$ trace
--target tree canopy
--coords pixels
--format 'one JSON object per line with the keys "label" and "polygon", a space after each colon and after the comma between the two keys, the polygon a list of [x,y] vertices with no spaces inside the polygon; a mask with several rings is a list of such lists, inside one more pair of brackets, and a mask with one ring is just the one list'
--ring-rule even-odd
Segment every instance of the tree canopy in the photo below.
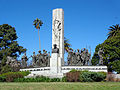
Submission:
{"label": "tree canopy", "polygon": [[110,30],[108,34],[108,38],[101,44],[97,45],[95,49],[95,52],[92,58],[92,63],[93,65],[97,65],[99,60],[98,52],[99,48],[102,48],[104,50],[103,57],[103,61],[104,65],[107,65],[108,66],[108,70],[111,71],[115,71],[119,73],[120,73],[120,28],[118,24],[114,25],[109,27],[111,28],[108,30]]}
{"label": "tree canopy", "polygon": [[15,28],[7,24],[2,24],[4,25],[0,25],[0,58],[1,64],[3,67],[6,63],[6,57],[9,56],[14,57],[12,58],[17,58],[18,56],[26,51],[26,49],[19,45],[17,41],[16,41],[18,37],[17,37]]}

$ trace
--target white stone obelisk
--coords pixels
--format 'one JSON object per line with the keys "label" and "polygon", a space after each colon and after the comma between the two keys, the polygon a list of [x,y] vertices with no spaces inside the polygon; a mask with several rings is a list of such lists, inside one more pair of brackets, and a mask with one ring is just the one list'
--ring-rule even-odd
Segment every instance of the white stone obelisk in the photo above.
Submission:
{"label": "white stone obelisk", "polygon": [[52,47],[53,49],[53,45],[56,44],[57,44],[57,46],[59,49],[59,54],[62,60],[62,66],[64,63],[64,13],[63,9],[59,8],[61,9],[54,9],[53,12],[52,26]]}
{"label": "white stone obelisk", "polygon": [[[51,54],[50,65],[51,68],[52,72],[56,72],[56,70],[58,74],[59,73],[61,72],[61,66],[64,65],[64,13],[63,9],[59,8],[61,9],[55,9],[53,10],[53,14],[52,19],[53,17],[52,22],[52,49],[53,49],[55,44],[56,44],[58,49],[59,49],[59,53],[53,53]],[[52,70],[53,69],[54,67],[54,70]],[[58,60],[55,60],[56,59]]]}

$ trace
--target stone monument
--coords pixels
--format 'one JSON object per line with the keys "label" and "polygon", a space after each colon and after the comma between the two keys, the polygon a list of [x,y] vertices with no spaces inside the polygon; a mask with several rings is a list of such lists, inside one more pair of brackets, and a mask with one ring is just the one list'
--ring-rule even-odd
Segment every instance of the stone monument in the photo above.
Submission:
{"label": "stone monument", "polygon": [[[88,66],[88,63],[90,59],[90,55],[91,56],[87,49],[84,48],[84,49],[80,51],[81,50],[73,51],[73,49],[69,50],[68,51],[68,58],[67,56],[68,61],[68,65],[66,67],[64,64],[64,13],[63,9],[59,8],[60,9],[55,9],[53,10],[52,23],[52,52],[50,57],[50,53],[46,54],[48,53],[44,50],[42,55],[41,51],[39,51],[39,54],[35,56],[35,53],[33,53],[32,59],[33,57],[33,62],[36,62],[36,66],[40,66],[39,67],[24,69],[19,70],[22,71],[26,71],[28,70],[32,73],[27,76],[29,77],[36,75],[40,75],[47,76],[53,78],[61,78],[68,72],[73,69],[78,70],[86,70],[96,72],[100,72],[102,71],[107,72],[107,66]],[[36,60],[35,58],[36,56]],[[33,64],[34,66],[34,63]]]}
{"label": "stone monument", "polygon": [[54,48],[54,44],[58,45],[57,46],[58,49],[59,47],[59,57],[60,57],[62,61],[62,65],[64,65],[64,13],[63,9],[54,9],[53,11],[53,15],[52,19],[53,17],[52,22],[52,50]]}
{"label": "stone monument", "polygon": [[52,52],[50,60],[50,63],[51,73],[61,73],[61,68],[63,64],[64,66],[64,13],[63,9],[54,9],[53,12],[52,28]]}

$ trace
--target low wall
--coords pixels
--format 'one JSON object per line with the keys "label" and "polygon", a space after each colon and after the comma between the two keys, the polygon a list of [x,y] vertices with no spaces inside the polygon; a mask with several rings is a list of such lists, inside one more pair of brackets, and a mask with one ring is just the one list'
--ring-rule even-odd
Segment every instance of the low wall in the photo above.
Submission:
{"label": "low wall", "polygon": [[107,72],[107,66],[64,66],[62,67],[61,68],[61,73],[51,73],[50,70],[51,68],[50,67],[46,67],[34,68],[20,69],[20,71],[30,71],[31,73],[31,74],[27,76],[30,77],[31,77],[40,75],[52,77],[63,77],[63,73],[64,74],[72,70],[72,69],[79,70],[86,70],[94,72]]}
{"label": "low wall", "polygon": [[107,72],[107,66],[63,66],[62,69],[62,73],[66,73],[72,70],[72,69],[79,70],[86,70],[94,72]]}
{"label": "low wall", "polygon": [[20,69],[20,71],[30,71],[32,73],[27,76],[30,77],[41,75],[46,76],[50,73],[50,67],[42,67],[38,68],[32,68]]}

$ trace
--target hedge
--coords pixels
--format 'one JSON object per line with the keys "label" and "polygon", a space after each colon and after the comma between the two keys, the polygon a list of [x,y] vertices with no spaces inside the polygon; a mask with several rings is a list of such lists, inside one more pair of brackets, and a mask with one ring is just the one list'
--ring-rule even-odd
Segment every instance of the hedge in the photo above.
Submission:
{"label": "hedge", "polygon": [[31,73],[28,71],[23,71],[21,72],[12,72],[4,73],[0,75],[0,82],[7,82],[5,81],[9,82],[13,82],[15,80],[13,79],[20,78],[24,78],[24,76],[26,76]]}
{"label": "hedge", "polygon": [[66,80],[66,78],[64,76],[61,80],[61,78],[51,78],[43,76],[38,76],[40,77],[32,78],[18,78],[14,79],[14,82],[65,82]]}
{"label": "hedge", "polygon": [[96,72],[84,71],[72,70],[66,74],[66,78],[68,82],[79,82],[77,81],[84,82],[98,82],[103,81],[106,77],[106,73],[104,72]]}

